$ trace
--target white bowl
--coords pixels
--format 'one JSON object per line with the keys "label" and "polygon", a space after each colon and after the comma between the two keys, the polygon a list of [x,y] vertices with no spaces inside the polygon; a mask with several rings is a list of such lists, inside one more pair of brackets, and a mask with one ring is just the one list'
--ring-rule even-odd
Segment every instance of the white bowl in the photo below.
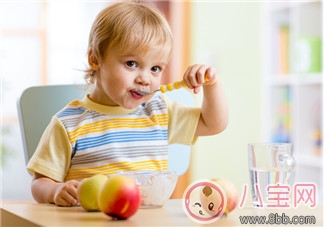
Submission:
{"label": "white bowl", "polygon": [[141,208],[149,208],[162,207],[168,200],[172,194],[175,188],[178,178],[177,172],[173,171],[154,171],[148,170],[150,171],[122,171],[117,173],[116,175],[121,175],[129,177],[135,180],[141,192]]}

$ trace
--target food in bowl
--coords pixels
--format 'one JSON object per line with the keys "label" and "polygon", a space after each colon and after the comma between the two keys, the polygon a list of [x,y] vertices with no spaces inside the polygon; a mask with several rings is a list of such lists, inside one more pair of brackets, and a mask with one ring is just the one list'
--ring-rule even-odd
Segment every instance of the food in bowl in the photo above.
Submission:
{"label": "food in bowl", "polygon": [[141,203],[140,208],[147,208],[162,207],[172,194],[175,188],[178,178],[178,174],[174,171],[122,171],[117,173],[117,175],[121,175],[129,177],[134,179],[140,190],[141,194]]}

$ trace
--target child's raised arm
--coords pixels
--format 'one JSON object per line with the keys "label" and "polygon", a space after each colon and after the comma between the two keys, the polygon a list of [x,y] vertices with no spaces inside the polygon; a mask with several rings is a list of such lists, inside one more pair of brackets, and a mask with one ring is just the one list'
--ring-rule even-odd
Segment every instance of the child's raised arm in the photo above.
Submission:
{"label": "child's raised arm", "polygon": [[189,67],[185,73],[183,78],[188,88],[192,89],[196,95],[200,90],[201,86],[203,86],[203,100],[201,110],[201,114],[196,130],[195,136],[204,136],[213,135],[219,133],[225,129],[228,123],[228,110],[227,101],[220,79],[216,73],[216,71],[213,67],[201,64],[197,64]]}

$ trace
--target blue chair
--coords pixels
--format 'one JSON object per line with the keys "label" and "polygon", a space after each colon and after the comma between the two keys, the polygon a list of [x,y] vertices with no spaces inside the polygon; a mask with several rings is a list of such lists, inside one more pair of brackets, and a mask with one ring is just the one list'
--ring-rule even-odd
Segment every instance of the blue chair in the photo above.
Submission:
{"label": "blue chair", "polygon": [[[86,92],[83,85],[74,85],[71,84],[67,85],[58,85],[36,86],[28,88],[21,94],[17,104],[18,114],[22,137],[25,159],[27,164],[33,154],[45,129],[49,123],[52,116],[66,105],[66,104],[75,99],[82,99]],[[190,162],[190,151],[191,147],[189,146],[177,144],[169,145],[169,170],[177,171],[179,176],[184,174],[188,169]],[[194,105],[193,95],[187,89],[178,89],[180,90],[164,93],[173,100],[178,101],[190,106]]]}

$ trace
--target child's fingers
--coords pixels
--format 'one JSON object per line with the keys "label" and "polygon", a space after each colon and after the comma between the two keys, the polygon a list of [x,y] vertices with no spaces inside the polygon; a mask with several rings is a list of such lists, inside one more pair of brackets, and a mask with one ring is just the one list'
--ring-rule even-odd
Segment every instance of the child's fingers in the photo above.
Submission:
{"label": "child's fingers", "polygon": [[197,71],[196,73],[196,77],[195,75],[198,84],[201,85],[205,84],[206,80],[206,74],[208,70],[209,67],[205,65],[200,65],[200,66]]}
{"label": "child's fingers", "polygon": [[183,80],[188,88],[191,89],[193,89],[193,87],[191,83],[191,80],[188,78],[191,76],[189,76],[191,73],[192,67],[189,67],[184,74],[183,79]]}
{"label": "child's fingers", "polygon": [[203,85],[205,82],[205,74],[208,67],[209,66],[203,65],[202,65],[196,64],[198,65],[194,65],[188,68],[184,75],[184,79],[187,85],[192,85],[187,87],[191,88]]}
{"label": "child's fingers", "polygon": [[216,78],[216,70],[212,67],[208,67],[205,74],[205,80],[206,82],[210,82],[210,83],[214,81]]}
{"label": "child's fingers", "polygon": [[214,84],[216,80],[216,72],[214,68],[206,65],[201,64],[197,64],[189,67],[186,71],[183,78],[186,84],[189,89],[193,89],[193,91],[195,94],[199,93],[200,89],[201,86]]}
{"label": "child's fingers", "polygon": [[58,188],[56,193],[54,197],[54,201],[56,205],[63,206],[72,206],[77,205],[78,202],[77,197],[77,189],[79,182],[75,180],[71,180],[64,183]]}

